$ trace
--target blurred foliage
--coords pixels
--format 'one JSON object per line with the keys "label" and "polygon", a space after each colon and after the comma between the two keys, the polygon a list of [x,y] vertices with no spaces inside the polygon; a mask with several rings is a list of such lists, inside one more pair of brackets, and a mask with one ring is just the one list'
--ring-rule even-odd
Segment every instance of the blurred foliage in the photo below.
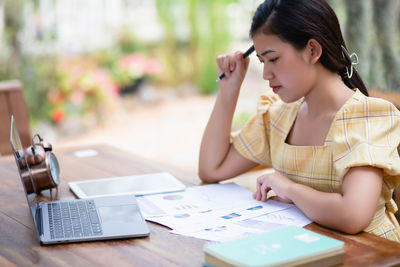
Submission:
{"label": "blurred foliage", "polygon": [[[24,26],[24,0],[3,0],[4,8],[4,22],[2,46],[0,53],[0,80],[19,79],[24,85],[26,98],[32,123],[45,119],[56,123],[61,122],[67,116],[83,116],[88,113],[95,113],[122,92],[145,79],[163,86],[176,86],[182,83],[194,83],[202,93],[213,93],[219,85],[215,82],[217,74],[216,56],[227,51],[232,38],[228,30],[228,5],[239,0],[155,0],[156,10],[164,32],[162,42],[146,43],[134,36],[128,27],[121,27],[119,37],[113,46],[96,51],[67,58],[49,54],[45,56],[34,56],[23,52],[18,37]],[[396,0],[328,0],[338,15],[350,52],[357,52],[360,58],[359,70],[368,88],[378,87],[391,90],[400,90],[400,16],[400,2]],[[32,0],[35,11],[39,10],[40,0]],[[43,37],[37,36],[40,41],[53,39],[45,37],[49,33],[43,33]],[[239,116],[237,124],[241,124],[241,116],[246,119],[246,115]]]}
{"label": "blurred foliage", "polygon": [[5,17],[3,48],[0,54],[0,80],[18,79],[24,84],[24,94],[28,107],[31,123],[34,124],[39,121],[45,120],[55,123],[62,123],[66,117],[80,117],[90,114],[100,121],[101,108],[118,96],[120,91],[144,78],[151,78],[162,71],[162,64],[158,61],[145,54],[146,46],[126,30],[122,28],[120,36],[113,47],[67,58],[57,55],[36,56],[22,53],[18,36],[23,26],[23,0],[7,0],[4,5]]}
{"label": "blurred foliage", "polygon": [[[226,11],[226,6],[230,3],[238,1],[234,0],[156,0],[156,6],[159,17],[164,27],[165,39],[164,45],[165,49],[163,56],[166,62],[167,82],[173,84],[180,83],[187,80],[194,81],[202,93],[212,93],[217,89],[218,85],[215,81],[217,72],[217,67],[215,61],[216,56],[221,53],[225,52],[231,40],[231,36],[228,30],[228,21]],[[184,23],[189,25],[189,35],[188,40],[181,40],[177,34],[176,30],[180,23]]]}
{"label": "blurred foliage", "polygon": [[[114,46],[104,49],[80,55],[76,55],[68,59],[51,53],[44,56],[35,56],[28,54],[23,54],[18,37],[24,26],[24,0],[4,0],[4,14],[3,49],[0,53],[0,80],[19,79],[23,84],[31,121],[34,124],[41,120],[46,120],[56,123],[61,123],[67,116],[83,116],[88,113],[95,113],[119,92],[123,92],[137,83],[142,82],[144,78],[166,86],[175,86],[181,83],[190,82],[195,83],[202,93],[213,93],[218,86],[215,80],[217,73],[215,59],[218,54],[226,51],[231,39],[227,26],[226,5],[237,0],[173,0],[156,0],[156,8],[165,33],[163,42],[149,44],[137,39],[127,27],[121,28],[121,33]],[[177,28],[183,23],[188,29],[188,36],[178,36]],[[32,0],[34,12],[39,12],[40,0]],[[41,36],[37,36],[38,40],[45,41]],[[47,42],[53,40],[46,38]]]}
{"label": "blurred foliage", "polygon": [[112,66],[112,73],[115,81],[122,91],[126,87],[131,85],[137,81],[146,77],[150,77],[159,74],[163,69],[162,64],[157,60],[145,55],[145,54],[135,52],[128,54],[122,54]]}
{"label": "blurred foliage", "polygon": [[254,112],[240,112],[239,114],[235,114],[235,115],[232,122],[232,131],[235,131],[240,129],[244,127],[245,125],[250,119],[254,114]]}
{"label": "blurred foliage", "polygon": [[152,55],[153,52],[150,44],[146,44],[140,40],[137,39],[127,28],[123,27],[119,35],[119,37],[114,46],[104,49],[93,51],[90,56],[98,65],[100,67],[108,70],[114,81],[121,91],[132,85],[139,80],[144,78],[149,79],[155,79],[164,69],[162,62],[156,59]]}
{"label": "blurred foliage", "polygon": [[140,40],[134,36],[130,30],[125,25],[120,31],[114,50],[118,50],[122,54],[129,54],[135,52],[140,52],[144,53],[148,50],[148,46]]}
{"label": "blurred foliage", "polygon": [[112,78],[106,70],[101,68],[89,57],[81,57],[72,58],[59,58],[56,70],[58,80],[52,87],[48,88],[47,100],[50,106],[52,120],[57,123],[62,122],[66,114],[80,116],[92,112],[100,114],[97,109],[109,99],[118,94],[118,89]]}
{"label": "blurred foliage", "polygon": [[23,0],[6,0],[3,2],[4,6],[4,28],[3,33],[4,43],[9,44],[0,51],[1,60],[0,63],[0,77],[7,77],[16,75],[19,71],[21,64],[21,47],[18,41],[18,34],[23,26],[22,12],[23,8]]}
{"label": "blurred foliage", "polygon": [[[0,53],[0,80],[20,79],[24,86],[24,93],[32,121],[38,118],[46,117],[48,106],[46,99],[47,89],[54,84],[57,79],[54,71],[54,58],[50,57],[36,58],[29,55],[22,55],[21,46],[18,40],[18,35],[23,27],[23,10],[24,0],[4,0],[4,17],[3,44]],[[39,62],[42,64],[35,64]]]}

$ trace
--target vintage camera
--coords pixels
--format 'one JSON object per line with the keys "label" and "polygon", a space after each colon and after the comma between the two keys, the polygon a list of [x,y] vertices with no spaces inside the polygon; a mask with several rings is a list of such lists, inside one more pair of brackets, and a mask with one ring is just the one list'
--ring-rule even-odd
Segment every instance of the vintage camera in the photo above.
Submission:
{"label": "vintage camera", "polygon": [[[23,180],[25,184],[28,194],[33,192],[38,193],[44,190],[49,189],[55,188],[59,185],[60,181],[60,170],[58,161],[56,157],[52,152],[52,146],[48,142],[42,141],[44,140],[37,134],[32,137],[32,146],[28,147],[24,153],[20,150],[20,158],[26,159],[19,162],[20,167],[24,168],[24,164],[28,164],[29,173],[23,175]],[[35,143],[35,137],[39,140]],[[30,176],[33,179],[30,182]]]}

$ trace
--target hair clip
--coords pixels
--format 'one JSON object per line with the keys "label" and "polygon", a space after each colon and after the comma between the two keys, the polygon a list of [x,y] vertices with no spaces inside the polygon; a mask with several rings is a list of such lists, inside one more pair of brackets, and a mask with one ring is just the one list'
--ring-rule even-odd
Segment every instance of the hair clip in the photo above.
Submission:
{"label": "hair clip", "polygon": [[349,54],[346,48],[342,45],[341,47],[342,49],[342,53],[345,60],[350,60],[351,64],[350,65],[350,74],[348,68],[346,65],[346,70],[348,79],[350,79],[352,77],[353,73],[353,68],[357,70],[358,65],[359,63],[359,59],[356,53]]}

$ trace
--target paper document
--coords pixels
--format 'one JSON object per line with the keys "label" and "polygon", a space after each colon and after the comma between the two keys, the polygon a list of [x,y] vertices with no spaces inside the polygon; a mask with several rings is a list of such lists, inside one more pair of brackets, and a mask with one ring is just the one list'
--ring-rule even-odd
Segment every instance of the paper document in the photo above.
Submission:
{"label": "paper document", "polygon": [[294,225],[302,227],[312,222],[309,218],[304,215],[296,206],[293,206],[288,208],[256,217],[231,223],[229,222],[216,226],[192,232],[176,230],[172,230],[171,233],[189,236],[202,239],[219,242],[232,240],[245,237],[252,234],[267,232],[286,225]]}
{"label": "paper document", "polygon": [[161,216],[186,213],[203,212],[220,209],[221,208],[240,206],[248,206],[257,205],[262,202],[254,200],[250,191],[241,187],[234,183],[229,183],[225,184],[214,184],[199,186],[188,187],[185,191],[173,193],[151,195],[138,198],[139,204],[145,218],[156,216]]}
{"label": "paper document", "polygon": [[265,202],[258,201],[253,198],[252,192],[234,183],[228,183],[224,184],[215,184],[189,187],[183,192],[169,193],[136,197],[145,219],[168,227],[172,229],[171,233],[189,236],[214,241],[224,241],[244,237],[251,234],[266,232],[285,225],[294,225],[303,226],[311,222],[297,207],[292,204],[285,203],[273,200],[269,200]]}
{"label": "paper document", "polygon": [[252,220],[254,219],[249,219],[241,221],[234,223],[229,223],[222,225],[203,229],[198,231],[189,232],[182,232],[178,230],[172,230],[171,233],[176,234],[183,235],[206,240],[219,242],[232,240],[245,237],[254,234],[264,233],[265,232],[270,231],[279,227],[283,227],[285,225]]}
{"label": "paper document", "polygon": [[219,209],[209,210],[202,212],[191,213],[187,212],[178,214],[164,216],[150,217],[146,218],[146,220],[152,221],[166,226],[172,229],[179,229],[181,233],[187,233],[200,230],[206,228],[217,226],[244,220],[284,209],[291,207],[292,205],[271,200],[267,202],[261,202],[251,203],[251,205],[221,208]]}
{"label": "paper document", "polygon": [[274,223],[286,225],[295,225],[301,227],[302,227],[311,223],[312,221],[299,209],[295,206],[290,207],[290,208],[271,213],[266,214],[255,218],[253,219],[255,220],[272,223]]}

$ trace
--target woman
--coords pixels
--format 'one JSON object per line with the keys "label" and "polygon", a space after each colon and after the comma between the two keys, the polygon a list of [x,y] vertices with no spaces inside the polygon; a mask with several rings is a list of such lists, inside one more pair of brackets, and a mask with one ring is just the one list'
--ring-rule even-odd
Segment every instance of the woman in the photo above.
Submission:
{"label": "woman", "polygon": [[257,179],[257,190],[254,195],[257,200],[266,201],[268,193],[271,189],[279,200],[294,203],[312,220],[322,225],[351,234],[365,231],[400,242],[400,227],[393,214],[398,209],[392,198],[393,189],[400,183],[400,159],[397,151],[400,141],[400,113],[390,102],[369,97],[366,88],[353,65],[354,56],[348,55],[336,14],[324,0],[267,0],[258,7],[253,18],[250,33],[258,58],[263,65],[263,78],[268,81],[273,92],[261,96],[257,113],[236,136],[230,137],[231,124],[241,85],[246,74],[249,58],[243,59],[241,52],[218,56],[217,61],[219,74],[224,73],[226,77],[220,81],[220,88],[215,105],[204,134],[200,150],[199,175],[204,182],[216,182],[236,176],[261,164],[275,168],[274,174],[263,175]]}

